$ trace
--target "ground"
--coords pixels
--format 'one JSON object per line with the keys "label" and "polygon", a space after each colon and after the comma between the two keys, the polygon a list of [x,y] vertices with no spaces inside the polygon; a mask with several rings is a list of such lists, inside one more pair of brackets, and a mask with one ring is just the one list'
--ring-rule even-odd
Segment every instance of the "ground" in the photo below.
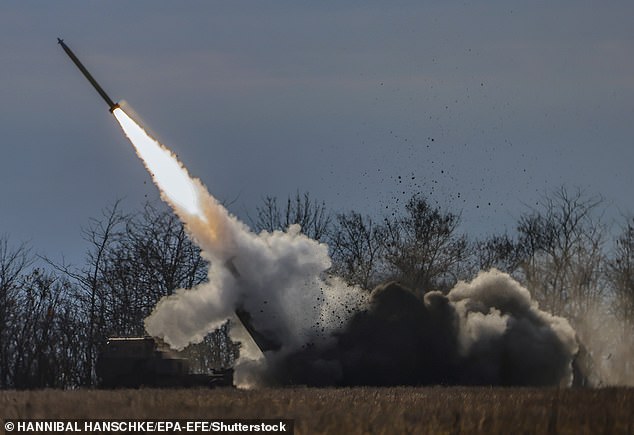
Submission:
{"label": "ground", "polygon": [[295,434],[397,434],[401,433],[420,434],[428,433],[441,434],[475,433],[498,434],[504,433],[569,434],[634,433],[634,388],[573,389],[422,387],[366,388],[287,388],[244,391],[230,388],[175,390],[143,389],[138,390],[0,391],[0,418],[118,418],[206,419],[221,418],[286,418],[295,419]]}

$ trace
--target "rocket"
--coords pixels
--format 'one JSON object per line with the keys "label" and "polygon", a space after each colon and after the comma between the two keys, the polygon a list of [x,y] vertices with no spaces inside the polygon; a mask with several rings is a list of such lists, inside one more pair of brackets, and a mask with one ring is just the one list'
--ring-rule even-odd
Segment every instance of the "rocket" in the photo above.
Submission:
{"label": "rocket", "polygon": [[58,42],[62,47],[66,53],[75,64],[82,73],[108,105],[111,113],[117,108],[119,107],[119,104],[114,102],[106,93],[75,55],[70,48],[66,45],[62,39],[58,38]]}

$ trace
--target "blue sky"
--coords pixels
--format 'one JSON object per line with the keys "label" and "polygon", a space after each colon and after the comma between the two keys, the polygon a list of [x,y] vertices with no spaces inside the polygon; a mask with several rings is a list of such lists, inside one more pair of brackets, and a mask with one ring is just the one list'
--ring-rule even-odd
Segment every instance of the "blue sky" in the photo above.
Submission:
{"label": "blue sky", "polygon": [[475,235],[511,230],[517,217],[545,193],[563,184],[605,196],[611,218],[634,213],[634,170],[634,32],[631,25],[634,8],[632,2],[412,2],[203,1],[130,1],[3,2],[0,6],[0,151],[0,234],[8,234],[12,242],[27,241],[37,251],[54,258],[80,259],[84,249],[80,227],[119,197],[128,210],[140,209],[145,198],[157,198],[156,189],[102,101],[55,42],[62,36],[114,100],[126,100],[157,138],[177,153],[190,171],[236,214],[243,216],[268,195],[284,196],[306,190],[336,211],[356,210],[379,217],[395,209],[415,191],[463,215],[464,230]]}

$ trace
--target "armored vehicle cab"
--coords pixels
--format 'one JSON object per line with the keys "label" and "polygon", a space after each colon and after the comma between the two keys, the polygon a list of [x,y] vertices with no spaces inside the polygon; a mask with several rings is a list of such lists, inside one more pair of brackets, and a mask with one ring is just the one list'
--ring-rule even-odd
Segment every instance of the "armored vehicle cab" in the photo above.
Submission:
{"label": "armored vehicle cab", "polygon": [[182,387],[232,385],[233,377],[232,370],[217,371],[211,374],[195,374],[190,372],[190,368],[187,360],[178,356],[165,345],[158,342],[150,336],[142,337],[115,337],[109,338],[106,345],[97,362],[96,371],[101,386],[105,388],[137,388],[142,386],[157,387]]}

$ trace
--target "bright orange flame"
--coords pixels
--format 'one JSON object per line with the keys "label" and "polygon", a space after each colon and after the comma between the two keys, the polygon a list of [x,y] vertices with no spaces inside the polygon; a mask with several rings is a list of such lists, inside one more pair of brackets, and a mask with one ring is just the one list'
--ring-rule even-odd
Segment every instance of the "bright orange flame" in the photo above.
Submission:
{"label": "bright orange flame", "polygon": [[199,201],[198,190],[197,186],[185,167],[181,164],[173,153],[153,138],[119,107],[112,111],[124,132],[135,148],[138,155],[144,162],[154,181],[173,206],[178,208],[205,221],[205,216]]}

